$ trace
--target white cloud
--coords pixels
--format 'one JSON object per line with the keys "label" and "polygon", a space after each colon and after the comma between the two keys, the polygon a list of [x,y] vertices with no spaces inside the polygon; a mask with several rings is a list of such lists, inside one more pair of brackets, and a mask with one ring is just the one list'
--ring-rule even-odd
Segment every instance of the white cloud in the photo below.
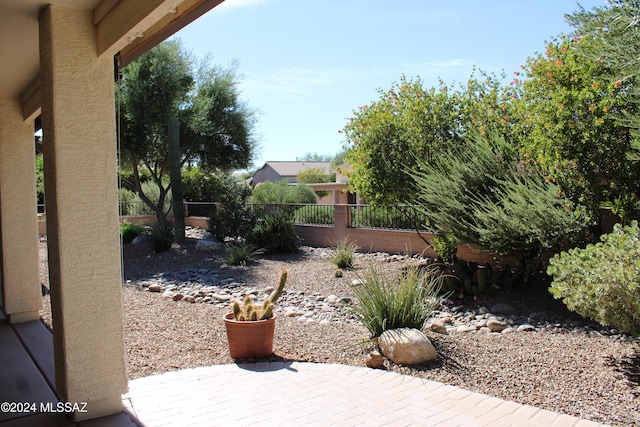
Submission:
{"label": "white cloud", "polygon": [[357,70],[341,69],[319,69],[319,70],[297,67],[290,68],[280,68],[266,74],[262,74],[257,78],[248,77],[244,82],[245,88],[252,92],[268,92],[294,96],[307,94],[312,91],[321,88],[335,87],[350,81],[354,81],[362,78],[365,72]]}

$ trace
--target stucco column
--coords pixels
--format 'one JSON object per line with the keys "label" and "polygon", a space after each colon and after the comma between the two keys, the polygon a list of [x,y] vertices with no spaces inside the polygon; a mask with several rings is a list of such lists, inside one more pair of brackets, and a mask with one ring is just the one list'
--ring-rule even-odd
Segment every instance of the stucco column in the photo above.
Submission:
{"label": "stucco column", "polygon": [[122,411],[121,394],[127,390],[125,355],[123,336],[123,313],[118,225],[115,115],[114,106],[113,57],[97,57],[94,31],[91,13],[50,5],[43,10],[39,19],[43,133],[45,162],[45,189],[56,379],[56,386],[63,399],[73,403],[88,402],[88,413],[74,413],[75,420],[94,418]]}
{"label": "stucco column", "polygon": [[0,97],[0,249],[2,257],[2,307],[11,323],[16,323],[37,320],[42,303],[42,299],[40,283],[36,199],[35,158],[35,147],[33,133],[33,123],[23,119],[21,105],[17,99]]}

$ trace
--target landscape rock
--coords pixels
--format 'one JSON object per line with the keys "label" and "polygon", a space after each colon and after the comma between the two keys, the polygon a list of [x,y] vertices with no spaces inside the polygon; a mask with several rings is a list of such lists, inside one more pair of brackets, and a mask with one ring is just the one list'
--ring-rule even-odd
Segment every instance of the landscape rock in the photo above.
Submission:
{"label": "landscape rock", "polygon": [[518,326],[516,329],[517,332],[523,332],[534,331],[537,329],[532,325],[528,324],[525,324]]}
{"label": "landscape rock", "polygon": [[379,352],[375,351],[373,351],[366,356],[365,361],[366,366],[372,368],[376,369],[381,368],[384,366],[384,358]]}
{"label": "landscape rock", "polygon": [[491,332],[501,332],[505,329],[507,328],[507,324],[504,322],[495,319],[491,319],[487,321],[486,326],[489,330]]}
{"label": "landscape rock", "polygon": [[147,236],[142,234],[137,236],[132,240],[132,244],[137,245],[146,244],[148,240]]}
{"label": "landscape rock", "polygon": [[214,242],[218,242],[218,241],[214,234],[210,233],[211,232],[206,232],[203,236],[201,240],[209,241]]}
{"label": "landscape rock", "polygon": [[163,291],[163,287],[161,285],[157,284],[153,284],[148,287],[148,291],[153,292],[161,292]]}
{"label": "landscape rock", "polygon": [[433,319],[429,325],[428,324],[428,329],[434,332],[442,334],[446,334],[447,333],[447,329],[445,325],[441,320],[437,319]]}
{"label": "landscape rock", "polygon": [[175,301],[179,301],[183,299],[184,297],[185,296],[181,293],[177,293],[173,295],[172,299]]}
{"label": "landscape rock", "polygon": [[391,360],[395,363],[403,365],[412,365],[419,364],[431,361],[437,359],[437,353],[434,347],[430,341],[421,331],[411,328],[402,328],[384,331],[379,338],[378,344],[383,355]]}
{"label": "landscape rock", "polygon": [[203,240],[202,239],[197,241],[196,247],[196,251],[205,252],[211,252],[218,251],[222,248],[222,244],[221,243],[217,241]]}

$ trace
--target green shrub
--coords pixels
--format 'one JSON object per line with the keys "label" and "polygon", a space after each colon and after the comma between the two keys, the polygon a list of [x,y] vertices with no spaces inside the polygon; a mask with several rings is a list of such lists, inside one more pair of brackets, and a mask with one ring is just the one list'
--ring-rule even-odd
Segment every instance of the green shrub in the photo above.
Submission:
{"label": "green shrub", "polygon": [[296,234],[292,216],[284,212],[277,212],[268,215],[255,226],[249,237],[248,241],[258,247],[265,248],[266,251],[271,253],[276,252],[291,252],[296,250],[299,239]]}
{"label": "green shrub", "polygon": [[317,196],[313,190],[309,186],[302,184],[294,185],[290,185],[285,181],[279,181],[275,183],[271,182],[263,182],[254,189],[252,197],[252,203],[263,204],[272,204],[270,203],[281,204],[285,203],[292,204],[313,204],[317,203]]}
{"label": "green shrub", "polygon": [[329,260],[339,268],[346,268],[350,269],[353,268],[355,252],[359,249],[355,243],[348,243],[346,238],[343,240],[337,242],[336,250],[333,250],[329,258]]}
{"label": "green shrub", "polygon": [[175,231],[173,223],[166,221],[159,222],[152,226],[149,236],[149,242],[154,252],[161,252],[170,249],[175,239]]}
{"label": "green shrub", "polygon": [[550,289],[551,294],[558,299],[562,299],[567,307],[585,317],[593,319],[603,325],[613,325],[622,331],[640,336],[640,230],[636,221],[625,227],[616,224],[612,233],[601,236],[601,242],[589,245],[585,248],[576,248],[554,255],[546,272],[553,277]]}
{"label": "green shrub", "polygon": [[557,186],[545,178],[541,171],[519,159],[514,146],[498,134],[492,133],[488,136],[478,135],[453,148],[436,162],[419,162],[419,170],[413,170],[413,176],[419,189],[417,196],[418,209],[438,231],[450,233],[460,242],[477,244],[492,252],[516,258],[526,267],[527,277],[535,272],[543,252],[551,250],[556,251],[576,246],[576,243],[584,239],[589,222],[583,208],[572,203]]}
{"label": "green shrub", "polygon": [[457,252],[457,240],[453,234],[442,231],[432,237],[432,244],[435,251],[445,262],[451,262],[454,256]]}
{"label": "green shrub", "polygon": [[245,241],[232,241],[225,245],[225,254],[226,262],[230,265],[239,265],[244,266],[248,263],[254,260],[255,256],[265,253],[265,250]]}
{"label": "green shrub", "polygon": [[133,223],[124,223],[120,225],[120,233],[123,243],[131,243],[135,237],[145,233],[145,227],[139,224]]}
{"label": "green shrub", "polygon": [[426,322],[431,316],[434,309],[437,305],[441,279],[439,274],[434,268],[426,270],[415,267],[408,269],[404,275],[394,280],[390,279],[378,267],[371,267],[370,271],[367,276],[362,279],[362,284],[351,286],[359,301],[353,308],[355,315],[370,332],[372,337],[379,337],[385,330],[405,327],[414,328],[422,330]]}
{"label": "green shrub", "polygon": [[221,241],[228,237],[237,238],[246,238],[253,228],[256,222],[255,218],[249,205],[247,205],[247,201],[251,193],[250,187],[236,181],[230,177],[226,177],[224,183],[225,189],[220,195],[219,204],[209,217],[208,224],[208,231],[215,235],[218,240]]}

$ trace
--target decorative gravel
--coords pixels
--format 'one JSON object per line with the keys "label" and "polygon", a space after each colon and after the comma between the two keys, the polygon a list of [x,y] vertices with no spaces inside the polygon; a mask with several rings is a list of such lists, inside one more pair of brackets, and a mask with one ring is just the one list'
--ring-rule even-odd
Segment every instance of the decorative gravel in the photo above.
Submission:
{"label": "decorative gravel", "polygon": [[[134,378],[190,367],[234,363],[228,354],[222,315],[227,312],[231,300],[245,293],[251,293],[259,299],[275,284],[283,267],[290,271],[285,293],[279,302],[273,360],[303,361],[364,366],[364,357],[374,347],[367,341],[368,331],[354,319],[349,307],[355,299],[349,285],[375,264],[390,274],[397,274],[405,267],[420,260],[406,256],[383,254],[357,254],[355,271],[345,271],[343,277],[335,277],[335,266],[328,261],[329,250],[305,247],[295,254],[264,256],[245,267],[225,266],[222,254],[194,251],[202,230],[188,230],[186,240],[165,253],[154,254],[144,245],[125,245],[123,249],[125,338],[129,376]],[[585,320],[568,311],[545,292],[528,289],[487,297],[446,300],[434,315],[434,329],[441,328],[447,333],[426,332],[440,355],[435,363],[405,368],[385,361],[385,369],[462,387],[469,390],[613,425],[640,425],[640,340]],[[41,244],[41,269],[43,284],[47,286],[46,244],[44,240]],[[44,296],[42,318],[47,325],[51,323],[48,296]],[[502,332],[489,332],[498,323]]]}

